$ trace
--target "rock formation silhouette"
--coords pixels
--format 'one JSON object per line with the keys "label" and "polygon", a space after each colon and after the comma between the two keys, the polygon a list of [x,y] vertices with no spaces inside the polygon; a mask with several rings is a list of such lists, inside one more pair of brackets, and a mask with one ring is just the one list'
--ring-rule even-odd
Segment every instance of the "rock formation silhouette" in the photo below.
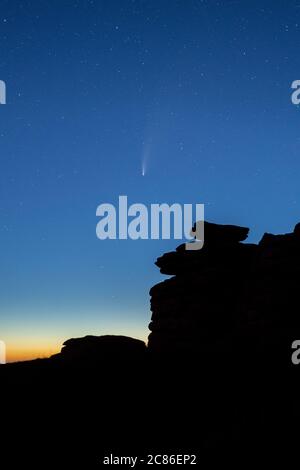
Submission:
{"label": "rock formation silhouette", "polygon": [[215,350],[218,343],[220,348],[224,349],[223,342],[232,337],[235,324],[239,315],[240,299],[242,287],[249,270],[249,265],[256,249],[255,245],[247,245],[240,242],[247,237],[249,229],[241,227],[227,225],[223,226],[205,222],[205,241],[204,246],[201,250],[189,251],[185,250],[185,245],[180,245],[175,252],[165,254],[156,261],[156,265],[160,268],[161,273],[175,276],[156,285],[150,290],[151,300],[152,320],[149,326],[151,333],[149,337],[149,350],[154,352],[175,353],[191,352],[196,355],[204,351]]}
{"label": "rock formation silhouette", "polygon": [[293,233],[282,235],[265,234],[259,244],[243,243],[249,232],[248,228],[205,222],[205,243],[201,250],[189,251],[185,250],[185,245],[181,245],[173,252],[165,254],[156,261],[161,273],[174,276],[156,285],[150,289],[152,314],[148,347],[150,352],[181,355],[190,353],[192,357],[201,357],[201,362],[210,361],[219,356],[233,361],[242,356],[244,361],[270,361],[270,350],[273,362],[290,364],[291,343],[299,333],[300,317],[295,308],[290,306],[298,304],[298,285],[300,274],[300,225],[297,224]]}

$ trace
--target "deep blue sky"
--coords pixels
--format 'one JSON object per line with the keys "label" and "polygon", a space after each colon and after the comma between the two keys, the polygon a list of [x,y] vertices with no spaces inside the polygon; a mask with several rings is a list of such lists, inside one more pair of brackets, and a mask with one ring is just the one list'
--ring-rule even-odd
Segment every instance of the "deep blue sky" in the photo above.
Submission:
{"label": "deep blue sky", "polygon": [[[101,241],[96,238],[96,207],[103,202],[116,203],[120,194],[127,194],[130,203],[206,203],[206,220],[250,226],[252,233],[249,241],[257,241],[264,231],[289,232],[300,218],[299,178],[300,174],[300,109],[291,103],[291,82],[300,78],[300,1],[129,0],[83,1],[29,1],[0,1],[0,78],[7,83],[7,104],[0,106],[0,236],[1,245],[0,280],[0,337],[7,341],[11,356],[19,348],[21,357],[53,351],[66,338],[85,334],[118,333],[146,338],[149,319],[149,288],[162,278],[154,264],[156,257],[176,246],[177,241]],[[142,158],[147,158],[147,174],[141,177]]]}

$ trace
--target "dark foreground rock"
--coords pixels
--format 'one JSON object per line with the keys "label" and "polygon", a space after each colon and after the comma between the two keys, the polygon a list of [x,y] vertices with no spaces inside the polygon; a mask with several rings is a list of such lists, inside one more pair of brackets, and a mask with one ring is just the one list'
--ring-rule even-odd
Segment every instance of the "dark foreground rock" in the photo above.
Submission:
{"label": "dark foreground rock", "polygon": [[68,340],[63,343],[63,347],[60,353],[52,356],[52,359],[71,362],[81,362],[105,364],[105,362],[114,361],[141,360],[146,352],[146,346],[144,342],[130,337],[114,335],[95,336],[89,335],[82,338],[73,338]]}

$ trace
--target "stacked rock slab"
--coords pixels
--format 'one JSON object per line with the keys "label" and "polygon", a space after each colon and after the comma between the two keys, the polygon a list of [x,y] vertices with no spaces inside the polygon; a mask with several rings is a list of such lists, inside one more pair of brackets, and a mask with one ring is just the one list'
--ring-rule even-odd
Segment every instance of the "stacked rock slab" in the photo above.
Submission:
{"label": "stacked rock slab", "polygon": [[300,316],[296,308],[298,298],[300,274],[300,225],[296,226],[293,233],[285,235],[275,235],[265,234],[258,245],[242,243],[248,236],[248,228],[229,225],[219,225],[205,222],[205,242],[202,249],[188,252],[183,244],[173,252],[167,253],[155,261],[161,273],[174,276],[154,286],[150,291],[152,318],[150,323],[149,350],[158,353],[175,354],[190,353],[202,356],[204,360],[217,355],[236,354],[238,348],[241,355],[247,355],[267,353],[270,348],[282,345],[283,337],[285,342],[284,354],[290,359],[290,348],[300,323]]}

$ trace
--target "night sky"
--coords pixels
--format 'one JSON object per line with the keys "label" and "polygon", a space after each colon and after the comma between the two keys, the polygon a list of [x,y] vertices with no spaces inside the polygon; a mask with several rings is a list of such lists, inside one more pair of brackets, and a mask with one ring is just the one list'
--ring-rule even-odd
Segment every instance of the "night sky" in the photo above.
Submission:
{"label": "night sky", "polygon": [[179,245],[175,240],[101,241],[96,238],[96,207],[105,202],[117,204],[119,195],[127,195],[130,203],[204,203],[206,220],[243,225],[251,227],[250,241],[258,241],[265,231],[280,233],[291,231],[300,218],[300,108],[291,103],[291,83],[300,78],[300,1],[129,0],[81,1],[52,0],[26,1],[0,1],[0,77],[7,85],[7,104],[0,107],[0,339],[7,341],[9,360],[48,355],[57,351],[65,339],[86,334],[125,334],[146,340],[150,315],[148,290],[163,278],[154,264],[155,258]]}

